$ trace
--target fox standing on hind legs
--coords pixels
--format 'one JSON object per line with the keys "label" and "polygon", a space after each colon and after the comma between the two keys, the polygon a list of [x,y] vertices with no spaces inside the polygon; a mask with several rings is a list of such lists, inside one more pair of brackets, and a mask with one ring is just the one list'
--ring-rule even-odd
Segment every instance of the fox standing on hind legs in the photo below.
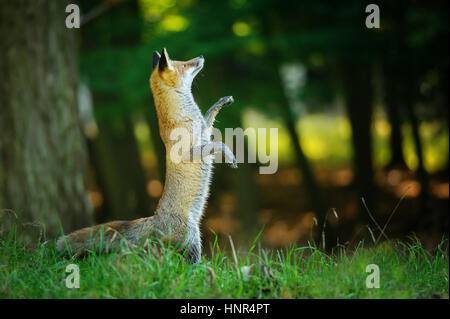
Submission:
{"label": "fox standing on hind legs", "polygon": [[[236,168],[236,160],[233,154],[224,143],[211,141],[211,130],[216,115],[223,106],[231,104],[233,100],[232,96],[220,98],[203,116],[191,93],[191,85],[194,78],[202,68],[204,63],[203,55],[188,61],[171,61],[165,48],[160,55],[156,50],[153,54],[153,69],[150,79],[150,84],[157,112],[160,134],[166,149],[166,177],[163,193],[153,216],[130,221],[115,221],[100,225],[85,228],[59,238],[56,246],[58,251],[62,251],[70,244],[72,254],[80,254],[89,249],[98,249],[100,241],[100,232],[103,228],[103,242],[110,244],[110,248],[117,247],[122,238],[135,245],[142,243],[147,239],[158,238],[164,241],[170,241],[179,243],[181,248],[187,251],[189,261],[195,263],[200,261],[201,255],[201,239],[199,226],[209,192],[209,187],[212,171],[212,158],[216,152],[223,152],[227,162]],[[194,133],[190,138],[192,147],[187,154],[182,154],[183,161],[176,162],[171,159],[171,149],[178,142],[171,139],[171,131],[181,128]],[[192,154],[196,154],[199,147],[200,155],[189,161]],[[192,143],[193,139],[200,142],[196,144]],[[195,127],[202,129],[195,133]],[[205,149],[212,150],[205,153]]]}

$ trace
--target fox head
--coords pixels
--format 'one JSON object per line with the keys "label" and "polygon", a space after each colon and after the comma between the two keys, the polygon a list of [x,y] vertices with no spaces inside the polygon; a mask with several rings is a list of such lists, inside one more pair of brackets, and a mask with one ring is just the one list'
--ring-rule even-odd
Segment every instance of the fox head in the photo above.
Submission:
{"label": "fox head", "polygon": [[174,61],[169,58],[166,48],[162,50],[161,56],[156,50],[153,54],[153,71],[151,76],[151,80],[157,80],[168,86],[182,91],[191,89],[192,82],[195,77],[203,67],[204,63],[203,55],[187,61]]}

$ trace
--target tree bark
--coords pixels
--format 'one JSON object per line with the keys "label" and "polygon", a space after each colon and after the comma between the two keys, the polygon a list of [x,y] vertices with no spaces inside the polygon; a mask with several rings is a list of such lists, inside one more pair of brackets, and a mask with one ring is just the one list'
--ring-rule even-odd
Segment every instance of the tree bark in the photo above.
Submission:
{"label": "tree bark", "polygon": [[[370,66],[346,64],[342,69],[343,85],[347,112],[352,128],[353,161],[355,176],[355,186],[360,196],[364,198],[369,208],[375,212],[375,194],[373,164],[372,136],[371,129],[373,113],[373,107],[372,102],[373,90]],[[369,223],[368,213],[362,211],[361,206],[360,221]]]}
{"label": "tree bark", "polygon": [[413,141],[418,163],[418,166],[416,172],[418,180],[421,186],[420,199],[420,211],[423,213],[427,213],[431,211],[429,191],[428,187],[429,183],[428,175],[425,169],[424,162],[423,147],[419,130],[420,122],[415,113],[414,101],[417,99],[417,87],[413,84],[411,80],[414,76],[411,70],[413,68],[412,63],[409,71],[407,71],[404,79],[405,85],[403,92],[403,98],[409,121],[411,125]]}
{"label": "tree bark", "polygon": [[402,120],[401,115],[401,111],[402,101],[400,100],[401,94],[399,88],[399,84],[401,80],[397,74],[402,71],[400,70],[393,65],[384,65],[384,98],[386,111],[389,122],[391,126],[390,142],[391,158],[387,166],[388,169],[398,167],[406,168],[406,164],[403,153],[403,139],[401,129]]}
{"label": "tree bark", "polygon": [[133,131],[131,119],[126,115],[113,121],[110,119],[97,121],[99,129],[99,134],[95,140],[93,140],[90,148],[92,159],[96,168],[98,182],[104,197],[104,204],[103,215],[99,217],[99,222],[104,222],[114,220],[132,219],[152,215],[156,205],[155,201],[152,203],[146,191],[146,182],[145,173],[142,167],[138,146]]}
{"label": "tree bark", "polygon": [[23,225],[29,223],[39,224],[35,232],[31,231],[24,232],[23,237],[29,241],[35,240],[37,234],[44,229],[48,238],[59,234],[62,228],[67,232],[92,224],[92,208],[86,192],[84,177],[86,166],[86,148],[78,118],[77,99],[77,62],[75,40],[74,36],[76,31],[65,28],[65,1],[37,1],[2,1],[0,11],[0,71],[1,77],[0,86],[0,207],[4,212],[11,210],[20,216],[19,224]]}

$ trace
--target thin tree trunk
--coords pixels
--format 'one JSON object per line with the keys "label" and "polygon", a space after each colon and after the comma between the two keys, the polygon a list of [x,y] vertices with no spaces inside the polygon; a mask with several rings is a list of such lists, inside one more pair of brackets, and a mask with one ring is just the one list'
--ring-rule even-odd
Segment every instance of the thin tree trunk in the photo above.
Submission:
{"label": "thin tree trunk", "polygon": [[34,223],[37,232],[28,231],[23,234],[28,240],[34,240],[39,232],[45,228],[47,238],[55,236],[60,232],[60,224],[66,232],[91,224],[92,220],[92,211],[84,183],[84,175],[86,167],[86,149],[78,118],[76,89],[78,84],[74,30],[65,29],[65,1],[37,1],[2,1],[0,11],[0,76],[0,208],[13,211],[20,216],[20,224]]}
{"label": "thin tree trunk", "polygon": [[401,80],[396,73],[401,71],[393,65],[385,66],[384,77],[384,97],[386,111],[391,128],[390,142],[391,158],[387,166],[388,169],[398,167],[406,167],[406,163],[404,158],[402,146],[403,146],[403,139],[401,129],[402,120],[401,117],[401,109],[402,103],[400,99],[399,85]]}
{"label": "thin tree trunk", "polygon": [[150,199],[146,191],[146,183],[145,174],[140,161],[141,160],[133,131],[131,120],[127,117],[122,117],[111,123],[110,120],[98,120],[99,133],[98,137],[92,142],[91,153],[97,172],[97,179],[104,197],[104,215],[99,217],[101,222],[119,219],[130,219],[148,216],[153,213],[156,203],[151,204]]}
{"label": "thin tree trunk", "polygon": [[[370,66],[364,66],[360,65],[356,66],[347,64],[342,70],[344,92],[347,112],[352,128],[353,161],[355,176],[355,186],[360,196],[364,198],[371,211],[375,211],[375,194],[373,164],[372,137],[371,130],[373,109],[372,100],[372,82]],[[368,214],[364,212],[361,205],[360,214],[360,221],[369,222]]]}
{"label": "thin tree trunk", "polygon": [[415,113],[414,104],[416,94],[417,90],[414,86],[411,80],[412,74],[408,71],[406,76],[404,80],[405,82],[405,87],[403,93],[403,99],[405,102],[405,107],[407,111],[408,118],[411,125],[413,141],[418,163],[418,166],[416,171],[418,180],[421,186],[420,201],[420,209],[423,214],[427,213],[431,210],[429,200],[428,180],[428,176],[424,166],[423,148],[419,130],[420,123]]}
{"label": "thin tree trunk", "polygon": [[294,120],[294,115],[287,104],[284,108],[284,114],[283,118],[289,134],[297,161],[297,165],[302,174],[303,179],[306,192],[306,196],[308,204],[307,205],[310,209],[314,210],[319,216],[324,217],[325,212],[325,208],[323,204],[323,198],[321,198],[319,187],[314,177],[308,160],[301,146],[299,134],[296,128]]}
{"label": "thin tree trunk", "polygon": [[[282,80],[278,71],[276,82],[280,84],[280,91],[281,105],[280,112],[289,134],[296,159],[296,164],[302,175],[304,191],[305,192],[306,208],[315,212],[318,218],[320,225],[319,231],[315,233],[315,239],[317,243],[322,239],[321,235],[323,231],[323,222],[325,219],[327,211],[326,203],[323,196],[321,189],[315,178],[309,162],[305,154],[301,145],[301,139],[296,127],[296,117],[292,111],[288,100],[282,87]],[[337,230],[332,227],[326,227],[325,240],[325,249],[331,249],[336,245],[337,239]],[[276,70],[279,71],[279,65]],[[278,61],[273,59],[272,59],[272,61]]]}
{"label": "thin tree trunk", "polygon": [[405,39],[407,39],[407,18],[405,15],[404,11],[399,11],[402,13],[397,20],[398,38],[399,48],[400,54],[403,58],[402,65],[403,65],[403,69],[401,73],[401,81],[402,85],[401,96],[412,130],[412,135],[418,162],[417,175],[420,185],[421,183],[420,204],[420,209],[422,213],[427,213],[431,210],[429,201],[428,178],[424,165],[423,148],[419,132],[420,122],[415,113],[415,102],[417,101],[419,94],[419,89],[418,85],[419,79],[417,72],[417,64],[413,56],[408,53],[410,49]]}
{"label": "thin tree trunk", "polygon": [[[259,218],[259,207],[258,205],[259,201],[257,197],[258,192],[257,187],[258,187],[255,181],[255,171],[258,167],[254,164],[247,161],[244,163],[240,163],[237,172],[235,175],[235,187],[237,194],[237,201],[238,205],[237,209],[239,218],[242,222],[243,227],[242,232],[242,242],[251,245],[260,230],[261,226],[258,222]],[[248,152],[248,139],[246,138],[244,142],[244,149]],[[236,127],[242,127],[241,121]]]}
{"label": "thin tree trunk", "polygon": [[[280,52],[287,52],[289,45],[285,42],[281,42],[277,48],[268,49],[267,55],[269,64],[274,66],[274,83],[278,83],[281,101],[280,106],[280,113],[288,131],[292,144],[296,158],[296,163],[302,175],[305,189],[306,206],[317,214],[320,221],[324,221],[326,214],[326,205],[322,196],[320,188],[316,180],[310,167],[309,162],[303,150],[300,142],[300,138],[295,125],[296,119],[290,107],[290,104],[285,94],[280,73],[280,63],[281,57]],[[263,26],[264,34],[269,38],[273,39],[277,37],[276,31],[280,24],[279,18],[272,12],[266,12],[263,16]],[[326,246],[329,250],[336,242],[336,231],[332,228],[327,228]],[[322,229],[314,235],[319,240]]]}

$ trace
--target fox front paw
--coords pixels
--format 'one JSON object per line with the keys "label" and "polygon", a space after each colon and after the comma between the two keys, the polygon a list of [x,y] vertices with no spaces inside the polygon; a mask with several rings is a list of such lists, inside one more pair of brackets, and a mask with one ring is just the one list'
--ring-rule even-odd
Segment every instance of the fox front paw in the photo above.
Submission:
{"label": "fox front paw", "polygon": [[219,99],[219,103],[223,106],[226,106],[231,104],[235,101],[234,100],[232,96],[225,96],[227,97],[223,97]]}
{"label": "fox front paw", "polygon": [[229,165],[233,168],[238,168],[237,162],[236,158],[233,158],[233,160],[231,164]]}

